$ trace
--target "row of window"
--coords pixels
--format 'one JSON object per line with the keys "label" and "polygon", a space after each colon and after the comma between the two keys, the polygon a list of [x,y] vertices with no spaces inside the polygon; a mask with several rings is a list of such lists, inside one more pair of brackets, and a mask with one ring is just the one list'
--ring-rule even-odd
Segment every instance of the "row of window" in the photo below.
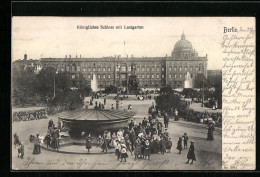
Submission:
{"label": "row of window", "polygon": [[[195,70],[198,71],[204,70],[204,66],[203,65],[201,66],[197,66],[196,65]],[[172,70],[177,71],[177,66],[175,66],[175,67],[169,66],[169,72],[174,71]],[[193,71],[193,66],[190,66],[189,69],[189,71]],[[182,68],[184,67],[180,66],[178,70],[178,71],[182,71]],[[184,68],[184,71],[187,71],[188,67],[186,65]]]}
{"label": "row of window", "polygon": [[[182,74],[177,75],[177,74],[172,75],[170,73],[168,76],[169,79],[173,78],[177,79],[175,78],[183,78],[183,75],[186,79],[186,74],[182,75]],[[137,75],[137,78],[140,78],[145,79],[145,78],[149,79],[150,77],[150,76],[148,73],[147,75],[143,74],[140,76],[141,75]],[[151,76],[152,80],[153,78],[154,80],[156,75],[156,79],[160,79],[160,75],[158,74],[154,75],[153,73]],[[165,77],[162,73],[161,78],[165,78]],[[193,77],[191,73],[191,79]]]}
{"label": "row of window", "polygon": [[[102,68],[103,73],[104,72],[108,71],[109,72],[111,71],[111,67],[92,67],[87,67],[89,68],[83,67],[82,70],[80,66],[71,66],[71,71],[81,71],[85,72],[87,71],[92,72],[98,71],[100,72]],[[141,68],[137,67],[137,71],[140,71],[145,72],[145,71],[149,72],[150,70],[159,72],[161,68],[157,67],[156,70],[155,69],[155,67],[149,68],[151,67],[143,67]],[[171,67],[173,66],[169,66],[169,72],[174,71],[182,71],[184,67],[184,71],[187,71],[188,67],[187,66],[181,67],[183,66],[176,67],[178,66]],[[116,71],[121,71],[125,72],[126,71],[132,71],[133,68],[130,65],[127,69],[129,70],[126,70],[126,66],[117,66],[116,69]],[[204,65],[202,64],[202,65],[197,66],[196,65],[195,70],[198,71],[204,70]],[[65,69],[64,67],[60,67],[59,70],[61,71],[65,71]],[[66,71],[70,71],[70,66],[66,66]],[[190,66],[189,69],[189,71],[193,71],[193,66]],[[166,70],[165,69],[163,66],[161,69],[162,72]]]}
{"label": "row of window", "polygon": [[[168,78],[170,79],[173,78],[177,79],[175,78],[179,78],[182,79],[183,77],[183,75],[181,74],[177,75],[177,74],[172,75],[170,73]],[[184,75],[184,76],[186,80],[187,75]],[[191,78],[193,78],[193,75],[191,73]]]}
{"label": "row of window", "polygon": [[155,85],[159,86],[160,84],[160,82],[153,81],[149,82],[151,81],[140,81],[139,84],[142,85]]}
{"label": "row of window", "polygon": [[[148,73],[147,75],[143,74],[141,75],[137,75],[137,78],[142,78],[142,79],[146,78],[149,79],[150,77],[150,76]],[[156,79],[160,79],[160,75],[158,74],[154,75],[156,74],[152,74],[151,77],[153,79],[154,79],[156,75]],[[162,78],[166,77],[162,74],[161,77]]]}
{"label": "row of window", "polygon": [[[99,80],[102,76],[103,79],[107,79],[105,78],[109,79],[113,77],[113,76],[109,74],[105,75],[105,74],[102,75],[98,74],[97,77]],[[90,74],[83,74],[83,77],[86,79],[91,79],[92,77],[92,75]],[[73,74],[71,75],[72,79],[75,79],[77,75],[78,78],[79,76],[79,74],[75,75],[77,74]]]}
{"label": "row of window", "polygon": [[[142,67],[141,70],[138,66],[137,69],[137,71],[141,71],[145,72],[145,71],[149,72],[150,71],[150,67],[144,68],[146,67]],[[152,66],[151,71],[155,71],[155,67],[153,67]],[[160,69],[158,66],[156,69],[157,72],[160,71]],[[163,71],[165,70],[163,66],[161,69],[162,72]]]}
{"label": "row of window", "polygon": [[[92,71],[96,72],[94,71],[101,71],[101,68],[99,67],[95,68],[97,67],[90,68],[92,67],[85,68],[84,66],[82,69],[82,70],[81,69],[81,67],[80,66],[74,67],[76,66],[72,66],[71,69],[72,72],[77,71],[81,71],[85,72],[87,71],[91,72]],[[111,67],[106,67],[108,68],[103,67],[102,70],[104,72],[108,71],[109,72],[111,71]],[[66,66],[66,70],[66,71],[70,71],[70,66]],[[65,71],[65,68],[63,67],[59,68],[60,71]]]}
{"label": "row of window", "polygon": [[[113,77],[114,76],[110,74],[104,75],[106,74],[98,74],[97,77],[99,79],[101,79],[102,76],[102,79],[109,79]],[[178,74],[171,75],[173,74],[169,74],[168,77],[169,79],[174,78],[178,78],[182,79],[184,75],[185,79],[186,78],[186,74],[182,75],[183,74],[176,75]],[[150,77],[150,76],[148,73],[147,75],[143,74],[141,75],[137,75],[137,78],[140,78],[145,79],[145,78],[149,79]],[[90,74],[83,74],[83,77],[86,79],[91,79],[92,75]],[[152,80],[153,78],[154,80],[156,75],[156,79],[160,79],[160,75],[158,74],[152,74],[151,76]],[[121,74],[120,76],[121,79],[125,79],[126,77],[126,75],[125,74]],[[73,79],[77,76],[74,74],[72,74],[72,79]],[[161,78],[165,78],[165,74],[164,76],[162,73]],[[118,76],[120,75],[116,75],[117,80],[120,77]],[[193,78],[193,76],[191,73],[191,78]],[[76,75],[79,76],[79,75],[80,74]]]}

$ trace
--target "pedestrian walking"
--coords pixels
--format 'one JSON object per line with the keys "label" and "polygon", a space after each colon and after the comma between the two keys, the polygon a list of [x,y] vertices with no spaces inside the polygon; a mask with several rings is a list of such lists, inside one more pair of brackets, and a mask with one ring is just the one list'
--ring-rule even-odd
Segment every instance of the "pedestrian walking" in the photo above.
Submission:
{"label": "pedestrian walking", "polygon": [[171,138],[168,138],[168,141],[166,143],[166,153],[170,153],[172,145],[172,143]]}
{"label": "pedestrian walking", "polygon": [[175,115],[175,121],[178,121],[179,120],[178,115],[178,110],[176,108],[174,113]]}
{"label": "pedestrian walking", "polygon": [[191,143],[188,154],[187,153],[187,157],[188,161],[186,163],[188,164],[190,160],[192,160],[191,164],[193,164],[193,161],[196,161],[195,153],[194,150],[195,152],[194,143],[192,140]]}
{"label": "pedestrian walking", "polygon": [[169,118],[167,114],[168,113],[165,113],[164,118],[165,129],[166,128],[168,128]]}
{"label": "pedestrian walking", "polygon": [[41,152],[40,145],[39,134],[36,134],[36,137],[34,139],[34,145],[33,154],[36,155],[40,154]]}
{"label": "pedestrian walking", "polygon": [[161,138],[161,139],[159,144],[161,153],[163,156],[165,152],[166,154],[166,143],[164,138]]}
{"label": "pedestrian walking", "polygon": [[50,148],[51,142],[51,136],[49,132],[48,132],[44,139],[44,142],[46,142],[47,148],[47,149]]}
{"label": "pedestrian walking", "polygon": [[187,149],[187,144],[189,137],[188,139],[187,133],[184,133],[183,139],[184,145],[184,149]]}
{"label": "pedestrian walking", "polygon": [[208,131],[207,140],[214,140],[214,134],[213,133],[215,129],[213,123],[210,123],[208,127]]}
{"label": "pedestrian walking", "polygon": [[18,156],[19,158],[23,159],[24,155],[24,147],[23,142],[21,142],[19,143],[18,152]]}

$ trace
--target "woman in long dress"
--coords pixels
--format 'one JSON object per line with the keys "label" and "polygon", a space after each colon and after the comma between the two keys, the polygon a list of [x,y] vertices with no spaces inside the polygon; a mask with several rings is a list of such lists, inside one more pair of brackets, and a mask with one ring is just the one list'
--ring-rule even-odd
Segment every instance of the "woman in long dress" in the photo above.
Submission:
{"label": "woman in long dress", "polygon": [[40,145],[39,134],[37,134],[34,140],[34,147],[33,154],[36,155],[40,154],[41,152]]}
{"label": "woman in long dress", "polygon": [[212,123],[210,123],[208,129],[207,141],[208,140],[214,140],[214,134],[213,133],[215,129]]}
{"label": "woman in long dress", "polygon": [[193,164],[193,161],[196,161],[196,158],[194,150],[195,152],[194,143],[192,140],[191,143],[188,154],[187,153],[187,157],[188,161],[185,163],[189,163],[189,159],[190,160],[192,160],[191,164]]}
{"label": "woman in long dress", "polygon": [[134,151],[135,159],[142,155],[141,150],[141,141],[139,137],[138,137],[136,141],[135,142],[135,147]]}
{"label": "woman in long dress", "polygon": [[90,136],[86,138],[86,150],[87,148],[89,153],[91,148],[92,148],[91,137]]}
{"label": "woman in long dress", "polygon": [[117,143],[116,144],[117,136],[115,132],[113,132],[112,137],[112,146],[115,147]]}

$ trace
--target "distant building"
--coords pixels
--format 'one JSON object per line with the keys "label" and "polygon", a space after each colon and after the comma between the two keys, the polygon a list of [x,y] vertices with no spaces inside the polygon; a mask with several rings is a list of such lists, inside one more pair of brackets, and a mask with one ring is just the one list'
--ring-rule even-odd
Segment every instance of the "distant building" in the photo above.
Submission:
{"label": "distant building", "polygon": [[186,77],[189,71],[192,80],[196,75],[200,73],[205,75],[207,78],[207,64],[208,60],[207,56],[199,57],[197,52],[192,48],[192,44],[186,39],[184,34],[182,34],[181,38],[175,45],[171,56],[159,57],[142,57],[137,58],[132,55],[129,57],[123,57],[118,56],[98,58],[82,58],[81,57],[72,58],[70,54],[69,57],[65,56],[65,58],[41,58],[39,66],[56,68],[60,72],[68,71],[73,79],[79,77],[80,72],[88,82],[89,86],[93,73],[96,73],[99,85],[99,87],[106,87],[110,85],[116,85],[118,84],[123,87],[127,87],[130,74],[131,75],[136,75],[139,81],[140,88],[159,88],[163,86],[170,86],[173,88],[183,88]]}
{"label": "distant building", "polygon": [[19,59],[13,62],[12,65],[13,68],[25,69],[30,68],[34,71],[35,75],[36,73],[37,75],[42,68],[41,62],[38,60],[29,59],[28,61],[27,56],[27,54],[24,54],[24,59]]}

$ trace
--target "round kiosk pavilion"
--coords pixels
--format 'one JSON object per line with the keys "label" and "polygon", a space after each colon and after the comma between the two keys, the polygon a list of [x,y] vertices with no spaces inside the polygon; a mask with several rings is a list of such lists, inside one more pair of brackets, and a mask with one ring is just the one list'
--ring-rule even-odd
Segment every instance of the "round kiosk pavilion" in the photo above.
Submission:
{"label": "round kiosk pavilion", "polygon": [[63,130],[68,130],[69,135],[76,138],[81,136],[83,132],[87,134],[91,134],[93,136],[98,136],[99,134],[103,134],[105,130],[108,130],[112,132],[117,131],[121,128],[128,126],[129,119],[130,119],[136,114],[132,111],[120,110],[104,109],[100,109],[96,108],[98,109],[86,109],[70,111],[65,111],[57,115],[59,119],[61,122],[61,126]]}

